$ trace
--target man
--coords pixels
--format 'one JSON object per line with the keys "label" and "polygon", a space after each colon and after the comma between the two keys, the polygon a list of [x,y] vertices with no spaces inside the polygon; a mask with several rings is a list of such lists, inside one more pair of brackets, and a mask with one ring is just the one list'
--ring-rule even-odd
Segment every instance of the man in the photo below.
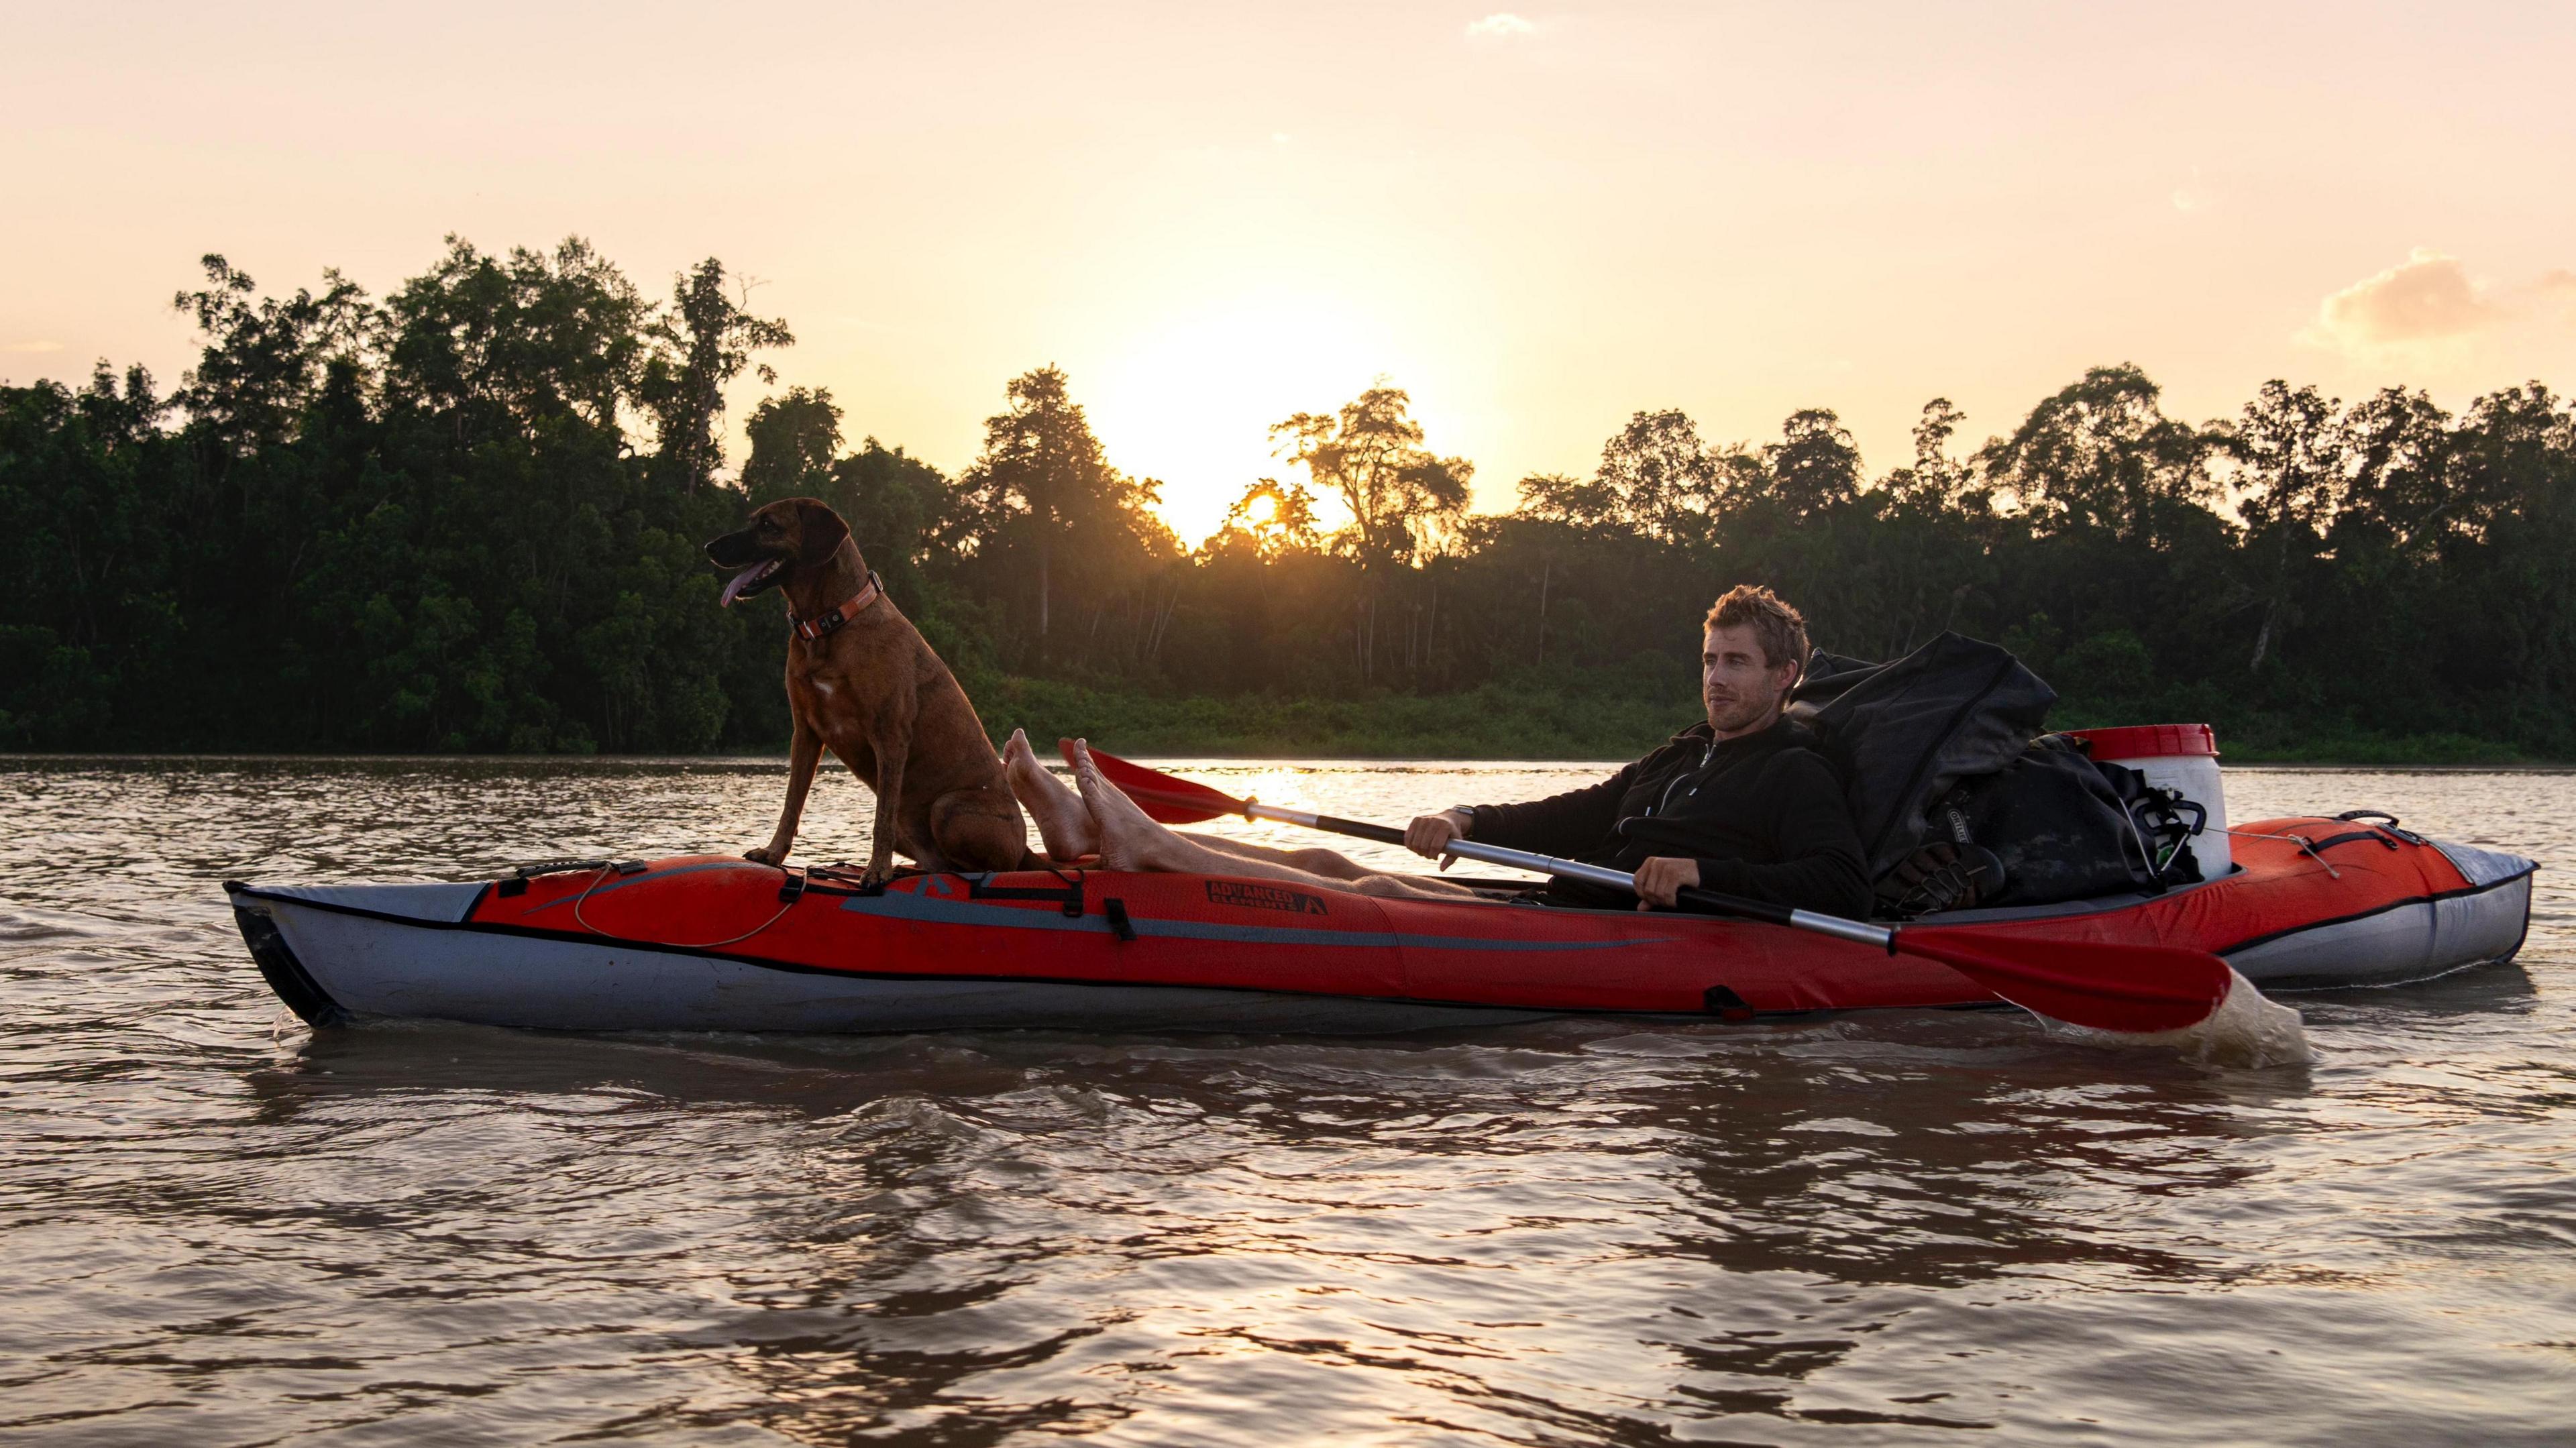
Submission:
{"label": "man", "polygon": [[[1718,600],[1705,618],[1701,688],[1707,719],[1599,784],[1533,803],[1461,807],[1412,821],[1405,842],[1418,853],[1437,858],[1450,840],[1462,838],[1633,871],[1643,906],[1673,908],[1677,890],[1694,886],[1832,915],[1866,918],[1873,903],[1862,851],[1837,775],[1782,712],[1809,649],[1803,617],[1766,588],[1740,585]],[[1557,880],[1548,893],[1570,903],[1611,905],[1618,897],[1599,887]]]}
{"label": "man", "polygon": [[[1808,648],[1801,615],[1763,587],[1737,587],[1717,602],[1705,619],[1701,688],[1708,719],[1598,785],[1528,804],[1462,807],[1415,819],[1406,831],[1407,846],[1432,859],[1458,837],[1585,860],[1636,873],[1640,908],[1674,908],[1677,890],[1694,885],[1836,915],[1866,915],[1871,899],[1859,844],[1836,775],[1781,712]],[[1015,733],[1004,753],[1007,775],[1057,861],[1097,853],[1106,868],[1253,875],[1377,895],[1454,896],[1470,893],[1434,877],[1380,874],[1326,849],[1278,850],[1204,836],[1181,835],[1150,820],[1091,764],[1086,746],[1076,744],[1077,797],[1038,764],[1023,734]],[[1559,881],[1548,892],[1562,904],[1624,904],[1616,893]]]}

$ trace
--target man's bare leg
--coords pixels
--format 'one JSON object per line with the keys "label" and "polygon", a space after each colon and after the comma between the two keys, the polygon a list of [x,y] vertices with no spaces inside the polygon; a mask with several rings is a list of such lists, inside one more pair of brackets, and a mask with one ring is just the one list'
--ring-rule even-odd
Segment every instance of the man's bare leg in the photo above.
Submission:
{"label": "man's bare leg", "polygon": [[[1013,728],[1009,744],[1002,748],[1002,763],[1010,772],[1011,790],[1038,820],[1038,837],[1048,841],[1045,852],[1057,858],[1054,832],[1048,832],[1048,819],[1060,819],[1066,848],[1078,848],[1087,856],[1100,850],[1100,830],[1080,796],[1066,788],[1038,760],[1038,752],[1028,745],[1028,734]],[[1263,861],[1339,881],[1360,881],[1392,871],[1376,871],[1342,853],[1313,844],[1291,850],[1213,835],[1185,835],[1185,841],[1250,861]],[[1072,750],[1072,739],[1055,739],[1058,750]]]}
{"label": "man's bare leg", "polygon": [[1099,853],[1099,830],[1085,801],[1055,777],[1036,759],[1023,731],[1016,729],[1002,752],[1008,786],[1035,823],[1047,856],[1059,864]]}
{"label": "man's bare leg", "polygon": [[1286,866],[1329,879],[1356,881],[1380,874],[1335,851],[1319,847],[1283,848],[1213,836],[1191,835],[1192,840],[1216,851],[1249,860],[1258,860]]}
{"label": "man's bare leg", "polygon": [[1334,878],[1277,862],[1265,848],[1258,854],[1213,849],[1210,842],[1179,834],[1154,821],[1098,772],[1083,741],[1075,742],[1075,778],[1098,831],[1099,854],[1105,867],[1116,870],[1249,875],[1375,895],[1409,895],[1430,898],[1474,898],[1472,891],[1434,881],[1416,881],[1393,875],[1366,873],[1350,878]]}
{"label": "man's bare leg", "polygon": [[[1064,862],[1099,853],[1099,830],[1085,801],[1039,762],[1023,731],[1015,730],[1001,753],[1010,787],[1036,824],[1049,858]],[[1319,848],[1286,849],[1201,835],[1185,837],[1211,850],[1242,859],[1263,860],[1329,879],[1357,881],[1375,873],[1335,851]]]}
{"label": "man's bare leg", "polygon": [[1187,835],[1189,839],[1213,851],[1234,856],[1244,862],[1276,864],[1340,884],[1359,893],[1378,895],[1407,894],[1443,898],[1484,898],[1472,889],[1430,876],[1373,870],[1335,851],[1318,847],[1287,849],[1204,835]]}

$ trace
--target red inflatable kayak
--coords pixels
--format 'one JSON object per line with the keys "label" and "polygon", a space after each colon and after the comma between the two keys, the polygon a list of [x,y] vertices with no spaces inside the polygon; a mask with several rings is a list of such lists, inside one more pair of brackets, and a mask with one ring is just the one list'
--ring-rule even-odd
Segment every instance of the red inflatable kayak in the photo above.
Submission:
{"label": "red inflatable kayak", "polygon": [[[910,876],[865,892],[847,875],[706,856],[531,870],[500,882],[226,887],[245,938],[272,988],[317,1026],[367,1016],[436,1018],[555,1029],[890,1031],[976,1027],[1331,1031],[1400,1029],[1563,1012],[1737,1014],[1992,1003],[1992,995],[1941,964],[1778,928],[1689,915],[1552,908],[1512,902],[1391,900],[1226,877],[1091,872]],[[1925,917],[2043,940],[2183,944],[2219,953],[2264,989],[2402,983],[2513,955],[2526,931],[2533,862],[2354,820],[2298,817],[2239,827],[2233,874],[2162,895]]]}

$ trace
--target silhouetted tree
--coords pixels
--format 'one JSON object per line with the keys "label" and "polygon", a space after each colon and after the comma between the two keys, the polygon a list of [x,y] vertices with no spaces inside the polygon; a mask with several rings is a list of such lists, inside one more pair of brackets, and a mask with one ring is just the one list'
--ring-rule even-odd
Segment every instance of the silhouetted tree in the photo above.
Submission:
{"label": "silhouetted tree", "polygon": [[[1098,608],[1107,596],[1133,584],[1156,559],[1178,553],[1167,527],[1145,510],[1158,498],[1157,483],[1129,478],[1109,465],[1080,405],[1072,401],[1065,373],[1052,365],[1015,377],[1007,387],[1008,408],[987,420],[983,451],[960,480],[964,546],[986,560],[989,580],[1000,584],[1025,559],[1034,589],[1036,656],[1042,661],[1050,654],[1057,596],[1064,584],[1077,602]],[[1097,635],[1097,614],[1086,624],[1086,645]]]}
{"label": "silhouetted tree", "polygon": [[[656,349],[645,365],[640,392],[658,421],[661,455],[683,492],[703,488],[723,461],[720,427],[725,413],[723,388],[746,368],[752,351],[792,346],[795,339],[783,320],[766,320],[751,315],[726,292],[724,267],[712,257],[675,279],[672,307],[645,330]],[[763,382],[775,382],[775,372],[764,363],[756,371]]]}
{"label": "silhouetted tree", "polygon": [[1685,544],[1706,542],[1726,500],[1727,467],[1703,445],[1692,419],[1677,409],[1635,413],[1625,428],[1605,443],[1591,490],[1556,490],[1554,512],[1568,522],[1587,527],[1615,521],[1664,541]]}
{"label": "silhouetted tree", "polygon": [[328,359],[360,351],[375,318],[364,291],[333,271],[325,271],[322,295],[301,288],[290,298],[256,298],[256,283],[215,253],[200,262],[209,280],[206,289],[176,294],[174,308],[193,317],[211,342],[173,400],[187,410],[205,437],[242,452],[289,440],[320,385]]}
{"label": "silhouetted tree", "polygon": [[1411,562],[1440,527],[1453,523],[1465,510],[1473,467],[1463,459],[1439,457],[1422,447],[1424,432],[1409,414],[1409,394],[1380,382],[1333,414],[1299,413],[1273,426],[1270,434],[1284,456],[1307,469],[1315,487],[1340,501],[1350,516],[1347,545],[1366,570]]}
{"label": "silhouetted tree", "polygon": [[1803,521],[1855,501],[1862,485],[1860,456],[1849,433],[1830,409],[1802,409],[1785,420],[1783,442],[1765,447],[1761,457],[1770,477],[1769,499],[1795,520]]}
{"label": "silhouetted tree", "polygon": [[386,298],[383,378],[390,405],[436,418],[460,448],[499,438],[527,439],[560,420],[573,419],[604,436],[618,436],[622,400],[634,392],[645,347],[639,334],[649,310],[631,284],[578,238],[568,239],[549,256],[522,248],[494,257],[451,235],[447,253],[428,271]]}
{"label": "silhouetted tree", "polygon": [[1627,526],[1625,511],[1615,485],[1598,480],[1553,473],[1527,475],[1516,486],[1518,515],[1584,531],[1596,531]]}
{"label": "silhouetted tree", "polygon": [[1891,496],[1938,511],[1983,512],[1989,505],[1989,499],[1977,488],[1977,472],[1950,454],[1950,444],[1966,415],[1947,398],[1936,398],[1925,405],[1912,432],[1915,452],[1912,464],[1890,474],[1881,487]]}
{"label": "silhouetted tree", "polygon": [[2247,534],[2243,551],[2260,620],[2252,646],[2248,671],[2260,670],[2289,617],[2297,591],[2294,575],[2319,563],[2327,535],[2348,485],[2347,440],[2339,400],[2322,397],[2312,386],[2293,390],[2279,380],[2266,382],[2235,423],[2212,425],[2211,434],[2220,453],[2237,464],[2236,513]]}
{"label": "silhouetted tree", "polygon": [[1228,509],[1210,546],[1245,547],[1266,562],[1289,550],[1311,552],[1321,544],[1320,532],[1312,493],[1304,484],[1284,484],[1273,478],[1262,478],[1247,488]]}
{"label": "silhouetted tree", "polygon": [[2042,402],[2010,436],[1990,443],[1979,458],[1987,475],[2043,533],[2091,529],[2151,545],[2157,541],[2156,523],[2177,504],[2199,504],[2212,490],[2205,469],[2211,441],[2195,427],[2164,417],[2159,406],[2160,389],[2132,364],[2089,370],[2083,379]]}
{"label": "silhouetted tree", "polygon": [[[1379,608],[1388,571],[1413,564],[1445,531],[1453,531],[1467,504],[1473,465],[1461,458],[1441,458],[1423,447],[1424,431],[1410,416],[1408,394],[1381,381],[1333,414],[1298,413],[1272,427],[1273,444],[1292,461],[1305,467],[1317,488],[1338,498],[1352,519],[1340,539],[1359,566],[1362,587],[1354,605],[1354,654],[1362,680],[1376,676]],[[1418,663],[1421,651],[1418,616],[1409,614],[1404,646],[1408,665]]]}
{"label": "silhouetted tree", "polygon": [[840,451],[842,409],[834,403],[828,390],[795,387],[781,397],[766,398],[756,405],[745,426],[749,450],[741,475],[743,487],[755,503],[789,497],[821,495]]}

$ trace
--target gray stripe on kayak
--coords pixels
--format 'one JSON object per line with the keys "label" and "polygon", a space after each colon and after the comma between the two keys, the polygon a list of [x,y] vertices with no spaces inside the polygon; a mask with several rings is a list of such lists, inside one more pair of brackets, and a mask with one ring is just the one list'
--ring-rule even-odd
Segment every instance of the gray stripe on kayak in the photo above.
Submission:
{"label": "gray stripe on kayak", "polygon": [[[1559,942],[1254,926],[1132,917],[1130,922],[1137,936],[1317,947],[1350,947],[1529,952],[1612,950],[1668,942],[1673,937],[1642,937],[1631,940]],[[1097,916],[1068,917],[1057,911],[1014,907],[890,890],[881,896],[850,898],[841,909],[882,917],[926,923],[1027,930],[1112,933],[1106,918]]]}

